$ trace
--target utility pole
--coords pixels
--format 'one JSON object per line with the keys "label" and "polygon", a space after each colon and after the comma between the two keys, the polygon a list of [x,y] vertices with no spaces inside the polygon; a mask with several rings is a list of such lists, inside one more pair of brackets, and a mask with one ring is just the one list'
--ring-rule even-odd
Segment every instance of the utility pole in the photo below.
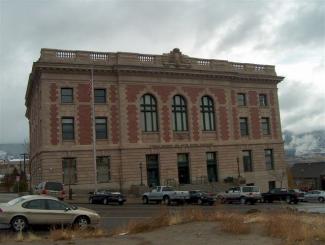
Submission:
{"label": "utility pole", "polygon": [[[19,155],[23,156],[23,166],[24,174],[26,174],[26,156],[28,156],[28,153],[23,153]],[[20,167],[21,172],[22,170],[20,165]]]}

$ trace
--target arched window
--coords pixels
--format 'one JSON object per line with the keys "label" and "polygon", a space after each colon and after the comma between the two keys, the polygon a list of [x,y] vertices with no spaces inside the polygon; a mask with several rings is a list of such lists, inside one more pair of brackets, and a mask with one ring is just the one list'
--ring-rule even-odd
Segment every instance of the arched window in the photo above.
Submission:
{"label": "arched window", "polygon": [[141,109],[141,122],[142,130],[146,132],[151,132],[158,131],[157,109],[157,105],[156,100],[153,96],[149,94],[146,94],[141,97],[140,105]]}
{"label": "arched window", "polygon": [[205,131],[214,131],[215,129],[215,124],[214,105],[213,100],[208,96],[203,96],[201,99],[201,122],[202,130]]}
{"label": "arched window", "polygon": [[187,121],[187,108],[185,98],[180,95],[175,95],[173,98],[172,105],[173,125],[173,130],[176,131],[186,131],[188,130]]}

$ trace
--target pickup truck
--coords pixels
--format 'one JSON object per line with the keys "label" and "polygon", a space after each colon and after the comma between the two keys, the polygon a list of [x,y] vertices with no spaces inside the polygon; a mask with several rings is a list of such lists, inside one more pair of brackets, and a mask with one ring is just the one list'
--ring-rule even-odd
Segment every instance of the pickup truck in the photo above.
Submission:
{"label": "pickup truck", "polygon": [[226,203],[239,202],[242,204],[251,203],[249,204],[254,204],[259,201],[260,201],[261,197],[261,194],[258,187],[256,186],[237,186],[239,187],[234,187],[224,192],[218,194],[217,198],[223,203]]}
{"label": "pickup truck", "polygon": [[284,188],[275,188],[266,193],[262,193],[262,202],[267,202],[271,203],[274,201],[285,201],[289,204],[293,203],[296,204],[298,203],[299,199],[299,197],[297,193],[291,192]]}
{"label": "pickup truck", "polygon": [[143,204],[147,204],[152,201],[155,201],[156,203],[160,203],[162,202],[167,205],[171,204],[172,202],[183,203],[187,202],[189,199],[189,192],[187,191],[176,191],[172,188],[174,187],[166,186],[157,186],[157,187],[153,189],[149,192],[144,193],[142,196]]}

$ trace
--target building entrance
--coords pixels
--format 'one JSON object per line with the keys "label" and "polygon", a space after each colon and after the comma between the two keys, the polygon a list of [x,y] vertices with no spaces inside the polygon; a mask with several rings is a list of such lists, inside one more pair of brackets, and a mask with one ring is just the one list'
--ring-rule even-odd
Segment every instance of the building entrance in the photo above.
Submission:
{"label": "building entrance", "polygon": [[146,155],[147,174],[147,183],[149,187],[152,187],[160,185],[159,165],[159,163],[158,154],[152,154],[150,155]]}
{"label": "building entrance", "polygon": [[188,154],[186,153],[181,153],[183,154],[178,154],[178,176],[179,184],[189,184],[190,182],[190,176],[189,163]]}

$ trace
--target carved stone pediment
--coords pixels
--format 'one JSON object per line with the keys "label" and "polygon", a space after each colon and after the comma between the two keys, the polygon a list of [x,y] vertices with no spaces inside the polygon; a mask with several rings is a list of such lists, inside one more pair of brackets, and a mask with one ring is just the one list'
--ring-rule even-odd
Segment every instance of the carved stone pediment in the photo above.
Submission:
{"label": "carved stone pediment", "polygon": [[164,66],[178,68],[190,68],[191,66],[190,57],[187,56],[182,54],[180,50],[181,49],[175,48],[173,50],[166,54],[166,53],[162,55],[162,62]]}

